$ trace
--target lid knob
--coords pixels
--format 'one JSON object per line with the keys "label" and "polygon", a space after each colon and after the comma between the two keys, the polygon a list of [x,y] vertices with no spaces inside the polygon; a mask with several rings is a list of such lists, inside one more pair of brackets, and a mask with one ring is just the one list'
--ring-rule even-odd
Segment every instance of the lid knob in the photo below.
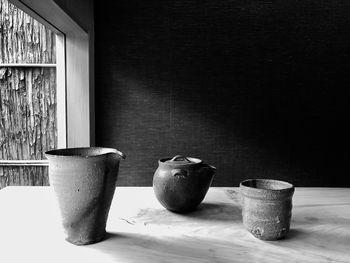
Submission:
{"label": "lid knob", "polygon": [[174,156],[171,160],[168,160],[172,162],[177,161],[186,161],[190,163],[191,161],[184,156],[182,155],[178,155]]}

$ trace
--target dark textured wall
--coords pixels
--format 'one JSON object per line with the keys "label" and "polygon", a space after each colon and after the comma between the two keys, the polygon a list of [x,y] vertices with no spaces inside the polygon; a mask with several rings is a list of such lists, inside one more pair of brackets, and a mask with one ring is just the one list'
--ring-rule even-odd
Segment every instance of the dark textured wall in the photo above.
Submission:
{"label": "dark textured wall", "polygon": [[73,0],[75,1],[69,0],[55,0],[53,1],[62,8],[76,23],[86,31],[90,33],[93,31],[94,21],[93,17],[94,15],[94,0]]}
{"label": "dark textured wall", "polygon": [[140,1],[128,0],[108,1],[100,0],[95,2],[96,57],[96,145],[115,147],[126,153],[127,158],[121,166],[119,185],[151,185],[153,173],[157,166],[157,159],[180,153],[202,159],[217,167],[217,173],[213,186],[236,186],[243,178],[260,177],[287,180],[299,186],[350,186],[349,167],[349,131],[350,47],[350,2],[345,0],[325,1],[298,1],[294,0],[278,1],[177,1]]}

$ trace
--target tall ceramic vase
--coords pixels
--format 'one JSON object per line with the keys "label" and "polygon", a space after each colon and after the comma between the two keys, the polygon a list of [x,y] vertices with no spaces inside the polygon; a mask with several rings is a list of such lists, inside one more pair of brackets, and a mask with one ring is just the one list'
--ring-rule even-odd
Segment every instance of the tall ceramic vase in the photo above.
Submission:
{"label": "tall ceramic vase", "polygon": [[49,178],[50,184],[53,189],[59,205],[63,227],[66,233],[66,240],[76,245],[85,245],[101,241],[104,237],[106,224],[111,203],[115,190],[120,160],[125,158],[124,154],[114,149],[109,148],[91,147],[89,148],[71,148],[54,150],[46,152],[46,156],[49,161]]}

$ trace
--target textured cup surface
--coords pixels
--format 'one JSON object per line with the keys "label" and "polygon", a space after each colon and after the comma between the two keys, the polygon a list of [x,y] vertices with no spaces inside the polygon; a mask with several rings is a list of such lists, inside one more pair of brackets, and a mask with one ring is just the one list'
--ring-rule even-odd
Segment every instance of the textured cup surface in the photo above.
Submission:
{"label": "textured cup surface", "polygon": [[116,185],[120,159],[124,158],[123,154],[115,149],[96,147],[91,147],[87,148],[74,148],[60,149],[46,152],[46,156],[49,161],[49,178],[50,184],[54,191],[59,207],[63,226],[66,233],[66,240],[76,245],[84,245],[99,242],[104,238],[107,218]]}
{"label": "textured cup surface", "polygon": [[268,179],[249,179],[240,183],[240,188],[242,200],[242,217],[245,228],[257,238],[264,240],[276,240],[285,238],[289,231],[292,212],[292,197],[294,193],[294,186],[289,183],[281,181]]}

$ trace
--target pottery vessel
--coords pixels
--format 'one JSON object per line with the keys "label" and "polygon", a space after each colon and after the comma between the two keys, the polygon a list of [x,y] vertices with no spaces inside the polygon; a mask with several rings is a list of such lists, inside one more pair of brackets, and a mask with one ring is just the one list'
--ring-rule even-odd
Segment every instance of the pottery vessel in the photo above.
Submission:
{"label": "pottery vessel", "polygon": [[114,149],[109,148],[91,147],[89,148],[71,148],[54,150],[46,152],[46,156],[49,161],[49,178],[50,184],[54,191],[60,210],[63,227],[66,233],[66,240],[76,245],[84,245],[98,242],[104,239],[106,223],[111,203],[115,190],[120,160],[125,158],[124,154]]}
{"label": "pottery vessel", "polygon": [[264,240],[277,240],[286,237],[289,231],[292,212],[292,198],[294,191],[294,187],[292,184],[285,182],[276,180],[264,179],[249,179],[240,183],[240,188],[242,200],[242,217],[245,228],[257,238]]}
{"label": "pottery vessel", "polygon": [[183,155],[178,155],[172,158],[165,158],[158,161],[159,166],[158,167],[154,174],[153,181],[153,188],[157,199],[165,208],[171,211],[180,213],[193,211],[203,200],[212,182],[216,168],[210,165],[203,163],[200,159],[181,156]]}

